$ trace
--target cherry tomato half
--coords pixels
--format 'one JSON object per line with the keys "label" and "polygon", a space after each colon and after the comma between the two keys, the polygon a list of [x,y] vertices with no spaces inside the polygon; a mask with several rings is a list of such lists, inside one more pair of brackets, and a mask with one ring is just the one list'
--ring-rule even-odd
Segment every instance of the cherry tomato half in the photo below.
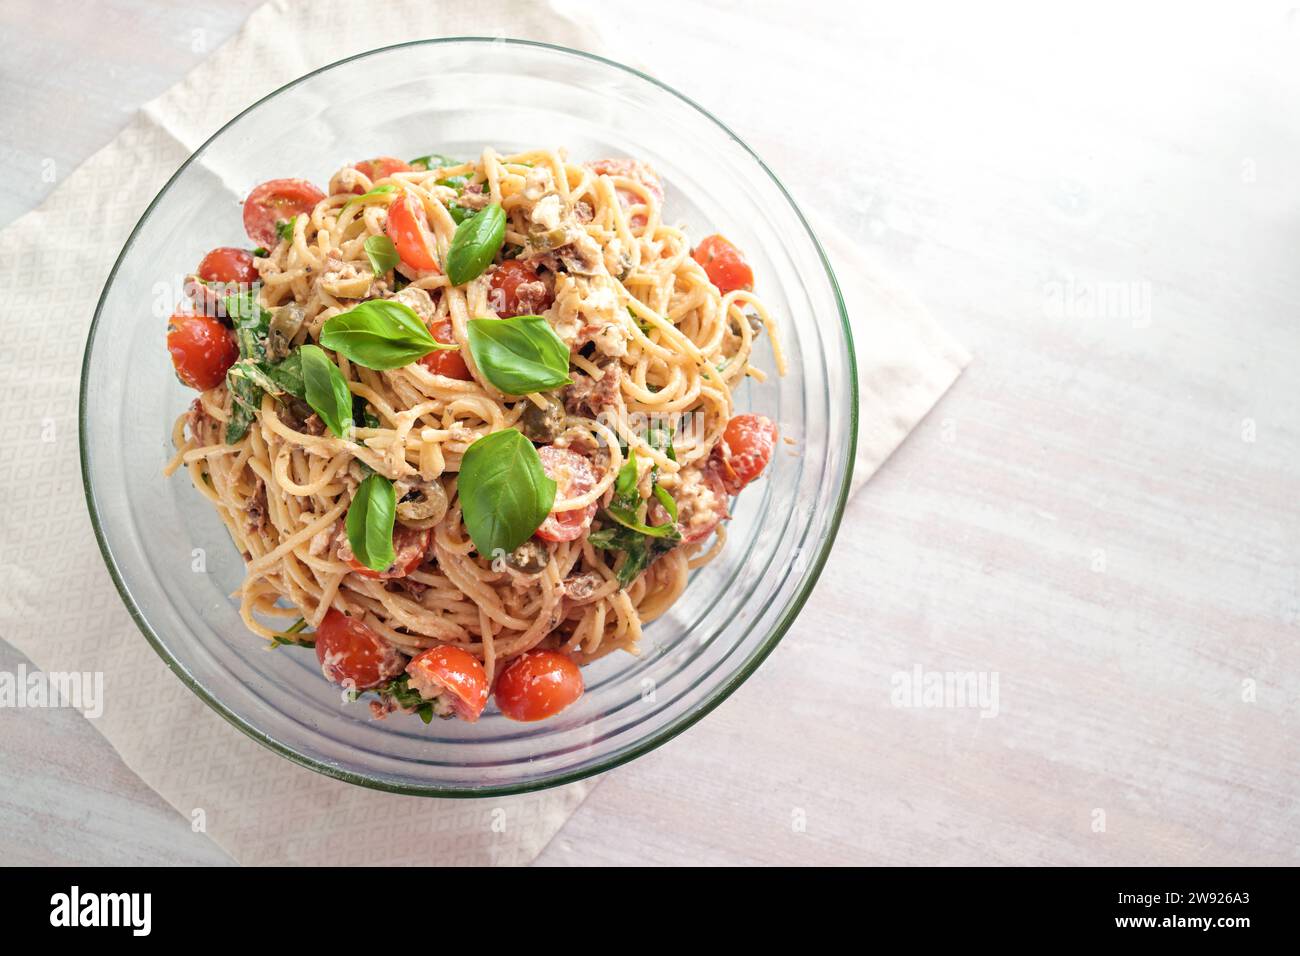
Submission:
{"label": "cherry tomato half", "polygon": [[228,369],[239,359],[239,351],[233,332],[217,319],[200,313],[178,312],[170,317],[167,329],[167,344],[177,376],[183,384],[202,392],[222,384]]}
{"label": "cherry tomato half", "polygon": [[[398,159],[391,157],[378,157],[354,164],[353,168],[362,173],[373,182],[386,178],[398,172],[407,172],[413,170],[410,165]],[[356,194],[362,194],[366,191],[359,185],[353,187],[352,192]]]}
{"label": "cherry tomato half", "polygon": [[319,189],[309,182],[299,179],[278,179],[263,183],[253,189],[243,203],[243,220],[246,232],[253,242],[259,246],[274,248],[279,239],[275,226],[298,215],[310,214],[325,197]]}
{"label": "cherry tomato half", "polygon": [[459,647],[445,645],[426,650],[410,661],[406,668],[412,686],[421,691],[436,691],[448,697],[455,715],[464,721],[475,722],[488,702],[489,691],[485,670],[480,662],[470,653]]}
{"label": "cherry tomato half", "polygon": [[410,195],[402,195],[389,206],[386,232],[393,242],[402,261],[411,268],[427,271],[439,271],[434,240],[428,228],[427,216],[421,204]]}
{"label": "cherry tomato half", "polygon": [[[570,499],[589,492],[595,486],[596,478],[589,460],[576,452],[546,444],[538,449],[544,473],[557,483],[556,500]],[[550,513],[535,533],[537,537],[550,542],[572,541],[580,537],[591,523],[597,510],[597,503],[594,502],[585,508]]]}
{"label": "cherry tomato half", "polygon": [[777,430],[775,424],[765,416],[754,414],[744,414],[733,417],[728,423],[720,442],[714,449],[712,458],[728,494],[733,496],[761,474],[770,460],[777,440]]}
{"label": "cherry tomato half", "polygon": [[421,530],[408,528],[399,524],[394,527],[393,536],[394,562],[383,571],[376,571],[357,561],[345,541],[340,550],[342,556],[355,572],[366,577],[378,579],[393,579],[403,577],[415,570],[423,560],[429,545],[431,533],[429,529]]}
{"label": "cherry tomato half", "polygon": [[544,650],[532,650],[511,661],[497,678],[495,689],[495,698],[502,713],[511,720],[528,722],[542,720],[558,714],[579,699],[584,691],[584,682],[579,668],[569,657],[556,652]]}
{"label": "cherry tomato half", "polygon": [[315,631],[315,651],[325,677],[334,683],[343,684],[349,680],[357,690],[373,687],[402,673],[406,658],[358,619],[331,608]]}
{"label": "cherry tomato half", "polygon": [[527,314],[537,314],[548,308],[553,300],[553,292],[546,290],[542,299],[534,300],[530,297],[528,307],[521,307],[519,287],[524,284],[541,282],[538,273],[530,267],[519,261],[514,259],[505,261],[493,271],[491,278],[492,299],[495,310],[502,319]]}
{"label": "cherry tomato half", "polygon": [[754,278],[752,270],[738,249],[721,235],[713,235],[703,239],[692,253],[692,257],[703,266],[711,282],[724,294],[738,290],[752,290]]}
{"label": "cherry tomato half", "polygon": [[204,256],[199,265],[197,275],[206,282],[251,284],[259,279],[259,275],[255,267],[253,255],[247,250],[231,247],[220,247],[212,250]]}
{"label": "cherry tomato half", "polygon": [[[459,349],[439,349],[424,356],[418,361],[423,367],[436,374],[464,381],[471,381],[472,377]],[[455,344],[450,318],[433,325],[431,333],[435,340],[447,344]]]}

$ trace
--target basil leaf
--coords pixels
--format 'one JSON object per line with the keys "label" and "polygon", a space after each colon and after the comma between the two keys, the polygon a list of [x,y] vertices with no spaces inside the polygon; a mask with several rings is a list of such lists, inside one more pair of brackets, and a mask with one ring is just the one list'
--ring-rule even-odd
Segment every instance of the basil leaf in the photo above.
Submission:
{"label": "basil leaf", "polygon": [[269,254],[269,250],[260,246],[251,250],[251,254],[255,257],[266,258]]}
{"label": "basil leaf", "polygon": [[474,211],[469,209],[454,202],[447,204],[447,209],[453,220],[458,226],[463,223],[474,215]]}
{"label": "basil leaf", "polygon": [[253,421],[261,399],[261,389],[244,378],[231,375],[227,372],[227,384],[232,396],[231,411],[226,424],[225,437],[226,444],[236,444],[245,437]]}
{"label": "basil leaf", "polygon": [[392,184],[387,184],[375,187],[363,194],[358,196],[354,196],[345,203],[342,209],[346,209],[354,204],[361,203],[365,203],[369,200],[385,196],[396,191],[398,186]]}
{"label": "basil leaf", "polygon": [[498,551],[511,552],[529,538],[549,515],[556,493],[556,483],[545,475],[537,449],[516,429],[505,429],[476,440],[463,455],[458,482],[458,493],[465,525],[480,555],[493,558]]}
{"label": "basil leaf", "polygon": [[392,565],[396,557],[392,541],[396,502],[395,492],[391,481],[381,475],[373,474],[361,482],[348,509],[345,526],[350,547],[356,560],[372,570],[383,571]]}
{"label": "basil leaf", "polygon": [[278,236],[281,240],[288,242],[292,242],[297,215],[287,220],[278,221],[275,228]]}
{"label": "basil leaf", "polygon": [[492,203],[459,225],[455,233],[447,255],[446,273],[453,286],[463,285],[481,275],[500,249],[504,241],[506,217],[502,207],[496,203]]}
{"label": "basil leaf", "polygon": [[306,399],[306,389],[303,372],[301,349],[296,349],[278,363],[260,365],[259,369],[275,387],[269,390],[274,394],[287,393],[299,399]]}
{"label": "basil leaf", "polygon": [[224,302],[226,314],[233,324],[241,358],[250,358],[260,361],[266,359],[266,343],[272,313],[258,305],[254,293],[247,291],[236,295],[227,296]]}
{"label": "basil leaf", "polygon": [[508,395],[524,395],[573,383],[568,373],[570,354],[569,348],[555,332],[545,318],[537,315],[527,315],[503,319],[471,319],[468,324],[469,347],[476,363],[486,378],[496,387]]}
{"label": "basil leaf", "polygon": [[456,345],[437,342],[411,307],[392,300],[378,299],[362,302],[351,310],[325,321],[319,338],[322,345],[347,357],[350,361],[367,368],[382,370],[404,367],[436,349],[456,349]]}
{"label": "basil leaf", "polygon": [[363,244],[363,248],[370,262],[376,276],[381,276],[394,268],[400,260],[394,244],[388,236],[382,235],[374,235],[366,239]]}
{"label": "basil leaf", "polygon": [[454,159],[442,154],[433,153],[411,160],[408,165],[414,166],[423,165],[426,170],[430,170],[461,165],[462,161]]}
{"label": "basil leaf", "polygon": [[299,350],[306,400],[336,436],[349,437],[352,421],[352,397],[343,375],[322,349],[314,345],[303,345]]}

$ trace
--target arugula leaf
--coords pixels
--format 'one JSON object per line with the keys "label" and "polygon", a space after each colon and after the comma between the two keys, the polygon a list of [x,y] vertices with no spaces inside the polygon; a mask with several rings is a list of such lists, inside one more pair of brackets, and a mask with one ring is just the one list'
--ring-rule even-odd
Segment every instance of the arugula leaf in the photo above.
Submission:
{"label": "arugula leaf", "polygon": [[241,358],[250,358],[260,361],[266,359],[266,342],[272,314],[258,304],[253,292],[246,291],[238,294],[227,296],[224,302],[226,314],[233,324]]}
{"label": "arugula leaf", "polygon": [[468,219],[459,224],[448,251],[446,262],[446,275],[453,286],[461,286],[478,277],[486,269],[502,246],[504,240],[506,217],[500,204],[491,203]]}
{"label": "arugula leaf", "polygon": [[306,620],[300,617],[291,625],[283,631],[275,633],[269,645],[271,649],[281,646],[296,646],[312,648],[316,645],[313,633],[303,637],[296,636],[306,627]]}
{"label": "arugula leaf", "polygon": [[363,244],[363,248],[370,262],[376,276],[381,276],[394,268],[399,263],[400,258],[391,239],[385,235],[375,235],[367,238]]}
{"label": "arugula leaf", "polygon": [[455,349],[458,345],[442,343],[434,339],[416,313],[408,306],[393,300],[376,299],[362,302],[349,311],[325,321],[319,340],[323,346],[346,356],[350,361],[367,368],[384,370],[402,367],[437,349]]}
{"label": "arugula leaf", "polygon": [[[638,519],[642,501],[638,491],[638,468],[635,450],[629,448],[627,459],[615,479],[613,495],[603,514],[628,530],[650,537],[681,539],[674,520],[662,525],[650,526]],[[670,515],[677,509],[674,501]]]}
{"label": "arugula leaf", "polygon": [[350,505],[344,522],[349,544],[356,560],[372,570],[382,571],[392,565],[395,559],[392,537],[395,518],[396,497],[392,482],[378,474],[372,474],[360,483]]}
{"label": "arugula leaf", "polygon": [[550,513],[556,495],[556,482],[546,476],[536,449],[517,429],[505,429],[480,438],[469,447],[463,456],[457,487],[464,523],[480,555],[493,558],[498,551],[511,552],[530,537]]}
{"label": "arugula leaf", "polygon": [[300,358],[306,400],[336,436],[345,438],[349,437],[352,420],[352,395],[342,374],[320,347],[313,345],[303,345],[298,351]]}
{"label": "arugula leaf", "polygon": [[433,702],[425,700],[420,693],[409,686],[409,675],[403,674],[373,689],[382,698],[390,699],[403,710],[414,710],[426,724],[430,723],[434,715]]}
{"label": "arugula leaf", "polygon": [[602,529],[589,535],[588,540],[594,548],[623,552],[625,557],[616,574],[622,588],[626,588],[656,560],[679,543],[680,535],[673,539],[650,537],[624,527]]}
{"label": "arugula leaf", "polygon": [[508,395],[524,395],[573,383],[569,371],[570,350],[543,316],[525,315],[502,319],[471,319],[468,324],[469,346],[478,367],[492,384]]}

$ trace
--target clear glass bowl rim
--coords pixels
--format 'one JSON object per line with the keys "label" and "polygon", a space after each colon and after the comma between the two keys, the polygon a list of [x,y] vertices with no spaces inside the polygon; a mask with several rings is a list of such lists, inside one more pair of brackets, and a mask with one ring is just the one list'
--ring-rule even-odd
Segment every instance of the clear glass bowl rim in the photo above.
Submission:
{"label": "clear glass bowl rim", "polygon": [[[695,724],[725,700],[762,664],[791,626],[818,581],[836,537],[848,498],[857,443],[859,396],[856,359],[851,327],[841,291],[824,249],[785,186],[753,149],[708,110],[658,79],[636,69],[595,54],[545,42],[499,37],[462,36],[421,39],[379,47],[332,62],[297,78],[258,99],[227,121],[182,163],[147,206],[118,255],[98,299],[83,353],[78,405],[78,441],[83,490],[97,544],[119,596],[135,624],[157,654],[193,693],[233,726],[257,742],[297,764],[327,776],[364,787],[398,794],[447,798],[495,797],[534,792],[579,781],[622,765],[661,746]],[[540,48],[577,57],[611,67],[653,84],[704,116],[746,151],[776,186],[800,222],[818,254],[835,299],[847,356],[850,393],[848,463],[833,504],[834,514],[802,586],[773,628],[744,666],[711,691],[703,702],[630,748],[594,764],[523,783],[472,789],[398,785],[313,759],[274,739],[233,712],[201,683],[190,676],[166,648],[131,597],[105,538],[87,466],[87,421],[89,362],[106,296],[139,231],[175,181],[204,150],[244,115],[301,83],[343,64],[400,48],[456,43],[491,43]]]}

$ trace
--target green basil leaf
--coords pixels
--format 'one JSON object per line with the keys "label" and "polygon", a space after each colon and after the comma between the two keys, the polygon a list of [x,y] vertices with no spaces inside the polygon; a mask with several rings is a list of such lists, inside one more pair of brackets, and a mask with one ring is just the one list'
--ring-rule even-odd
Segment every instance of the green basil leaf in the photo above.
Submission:
{"label": "green basil leaf", "polygon": [[415,166],[423,166],[426,170],[430,170],[461,165],[462,161],[454,159],[442,154],[433,153],[409,161],[408,165]]}
{"label": "green basil leaf", "polygon": [[266,258],[269,254],[269,250],[260,246],[251,250],[251,254],[256,257]]}
{"label": "green basil leaf", "polygon": [[453,286],[463,285],[481,275],[500,249],[504,241],[506,217],[502,207],[493,202],[458,226],[449,249],[446,262],[446,273]]}
{"label": "green basil leaf", "polygon": [[392,565],[396,557],[392,540],[395,517],[396,497],[392,482],[381,475],[373,474],[360,483],[350,505],[344,522],[350,547],[356,560],[372,570],[383,571]]}
{"label": "green basil leaf", "polygon": [[306,389],[303,372],[301,349],[296,349],[278,363],[260,364],[259,368],[275,387],[269,390],[274,394],[287,393],[299,399],[306,400]]}
{"label": "green basil leaf", "polygon": [[447,207],[449,213],[458,226],[463,223],[474,215],[474,211],[460,205],[452,201]]}
{"label": "green basil leaf", "polygon": [[387,184],[375,187],[363,194],[358,196],[354,196],[345,203],[342,209],[346,209],[354,204],[361,203],[365,203],[369,200],[386,196],[396,191],[398,186],[392,184]]}
{"label": "green basil leaf", "polygon": [[516,429],[505,429],[480,438],[469,447],[463,456],[457,487],[464,523],[480,555],[491,558],[499,552],[511,552],[531,536],[551,512],[556,492],[556,483],[545,475],[537,449]]}
{"label": "green basil leaf", "polygon": [[271,313],[259,305],[253,292],[247,291],[238,294],[227,296],[224,303],[227,316],[233,324],[241,358],[251,358],[261,362],[266,356],[266,342],[269,331]]}
{"label": "green basil leaf", "polygon": [[469,347],[479,369],[493,385],[508,395],[523,395],[573,383],[568,373],[570,354],[569,348],[555,332],[545,318],[537,315],[527,315],[503,319],[471,319],[468,324]]}
{"label": "green basil leaf", "polygon": [[317,345],[303,345],[299,350],[306,400],[336,436],[349,438],[352,419],[352,397],[346,382],[338,368]]}
{"label": "green basil leaf", "polygon": [[232,402],[231,412],[226,424],[225,437],[226,444],[236,444],[245,437],[254,419],[255,413],[249,406],[240,401]]}
{"label": "green basil leaf", "polygon": [[464,188],[470,181],[470,177],[466,175],[460,175],[441,179],[436,182],[440,185],[455,189],[458,194],[462,192]]}
{"label": "green basil leaf", "polygon": [[367,368],[382,370],[404,367],[436,349],[456,349],[456,345],[437,342],[411,307],[392,300],[376,299],[362,302],[349,311],[325,321],[319,338],[322,345],[347,357],[351,362]]}
{"label": "green basil leaf", "polygon": [[392,241],[387,235],[375,235],[369,237],[364,241],[363,248],[370,262],[376,276],[381,276],[394,268],[401,260]]}
{"label": "green basil leaf", "polygon": [[277,221],[276,228],[276,233],[281,240],[292,243],[297,216],[294,216],[287,220]]}

